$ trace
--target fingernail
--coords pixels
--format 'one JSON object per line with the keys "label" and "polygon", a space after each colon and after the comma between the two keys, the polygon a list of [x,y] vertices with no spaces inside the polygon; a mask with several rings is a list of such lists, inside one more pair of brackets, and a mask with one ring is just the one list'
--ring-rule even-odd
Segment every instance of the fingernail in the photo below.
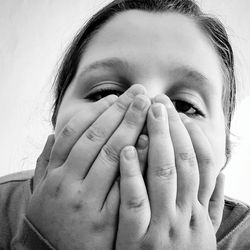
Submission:
{"label": "fingernail", "polygon": [[102,101],[105,100],[107,101],[109,105],[112,105],[118,98],[118,96],[113,94],[111,95],[109,95],[101,99]]}
{"label": "fingernail", "polygon": [[146,98],[144,96],[140,95],[136,96],[136,97],[132,105],[133,108],[138,110],[142,110],[146,107],[147,103]]}
{"label": "fingernail", "polygon": [[127,91],[129,91],[127,92],[135,96],[137,96],[139,94],[146,94],[146,90],[144,86],[140,84],[136,84],[132,85]]}
{"label": "fingernail", "polygon": [[131,160],[131,159],[135,158],[136,154],[135,149],[133,146],[127,146],[124,151],[125,157],[127,160]]}
{"label": "fingernail", "polygon": [[152,111],[155,119],[156,117],[156,119],[163,118],[164,116],[164,110],[165,112],[164,107],[163,105],[159,103],[156,103],[152,105]]}
{"label": "fingernail", "polygon": [[139,149],[145,149],[148,145],[148,137],[145,135],[140,135],[138,142],[138,145],[137,145]]}

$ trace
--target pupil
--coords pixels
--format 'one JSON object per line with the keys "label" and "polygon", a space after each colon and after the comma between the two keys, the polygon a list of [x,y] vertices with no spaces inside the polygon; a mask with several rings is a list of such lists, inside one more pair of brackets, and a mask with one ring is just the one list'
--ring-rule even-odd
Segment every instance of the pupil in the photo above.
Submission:
{"label": "pupil", "polygon": [[190,108],[190,104],[187,103],[183,101],[177,101],[176,104],[176,109],[179,111],[183,112],[187,112]]}

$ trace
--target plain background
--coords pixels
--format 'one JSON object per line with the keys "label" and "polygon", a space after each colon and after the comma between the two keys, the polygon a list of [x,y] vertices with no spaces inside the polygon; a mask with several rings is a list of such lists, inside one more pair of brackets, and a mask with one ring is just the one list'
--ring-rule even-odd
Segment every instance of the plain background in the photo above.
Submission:
{"label": "plain background", "polygon": [[[60,0],[44,0],[40,1],[28,0],[0,0],[0,115],[1,119],[0,128],[0,153],[1,159],[0,176],[26,169],[31,169],[35,167],[35,162],[43,147],[48,134],[52,132],[50,120],[53,93],[52,88],[53,80],[63,53],[76,32],[93,13],[110,1],[106,0],[76,0],[72,1]],[[250,134],[250,89],[249,85],[250,73],[250,0],[200,0],[199,2],[204,10],[217,16],[226,26],[235,52],[238,87],[238,104],[232,127],[234,146],[234,152],[232,160],[224,172],[226,176],[226,183],[225,194],[234,198],[240,199],[250,204],[250,180],[250,150],[249,146]]]}

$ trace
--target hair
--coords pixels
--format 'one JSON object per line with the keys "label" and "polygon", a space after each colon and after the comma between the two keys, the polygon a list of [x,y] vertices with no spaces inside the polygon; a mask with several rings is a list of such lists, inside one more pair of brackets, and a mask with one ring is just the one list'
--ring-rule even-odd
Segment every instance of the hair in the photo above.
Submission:
{"label": "hair", "polygon": [[182,14],[193,19],[205,33],[211,41],[221,60],[222,71],[224,75],[224,80],[222,96],[222,107],[226,122],[225,121],[226,141],[226,164],[231,157],[230,129],[232,117],[235,109],[236,97],[236,84],[234,70],[234,60],[233,51],[229,41],[227,33],[222,23],[216,18],[203,13],[197,4],[192,0],[114,0],[96,13],[84,26],[78,33],[73,40],[66,52],[59,69],[54,82],[55,92],[55,99],[53,107],[52,123],[54,128],[55,126],[59,108],[65,93],[76,73],[79,63],[88,44],[97,31],[108,21],[118,13],[133,9],[156,13],[169,12]]}

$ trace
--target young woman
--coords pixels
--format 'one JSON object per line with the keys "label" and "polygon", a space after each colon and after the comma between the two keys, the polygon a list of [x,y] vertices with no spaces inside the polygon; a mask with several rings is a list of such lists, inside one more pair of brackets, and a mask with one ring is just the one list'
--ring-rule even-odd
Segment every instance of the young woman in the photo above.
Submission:
{"label": "young woman", "polygon": [[230,156],[229,131],[235,104],[235,85],[233,53],[225,30],[219,21],[204,14],[192,0],[115,0],[97,13],[77,35],[65,56],[56,80],[55,103],[52,121],[56,133],[50,136],[38,161],[34,175],[25,173],[2,178],[0,187],[1,211],[0,247],[4,249],[195,249],[246,249],[250,247],[250,219],[248,206],[223,196],[223,175],[220,173]]}

